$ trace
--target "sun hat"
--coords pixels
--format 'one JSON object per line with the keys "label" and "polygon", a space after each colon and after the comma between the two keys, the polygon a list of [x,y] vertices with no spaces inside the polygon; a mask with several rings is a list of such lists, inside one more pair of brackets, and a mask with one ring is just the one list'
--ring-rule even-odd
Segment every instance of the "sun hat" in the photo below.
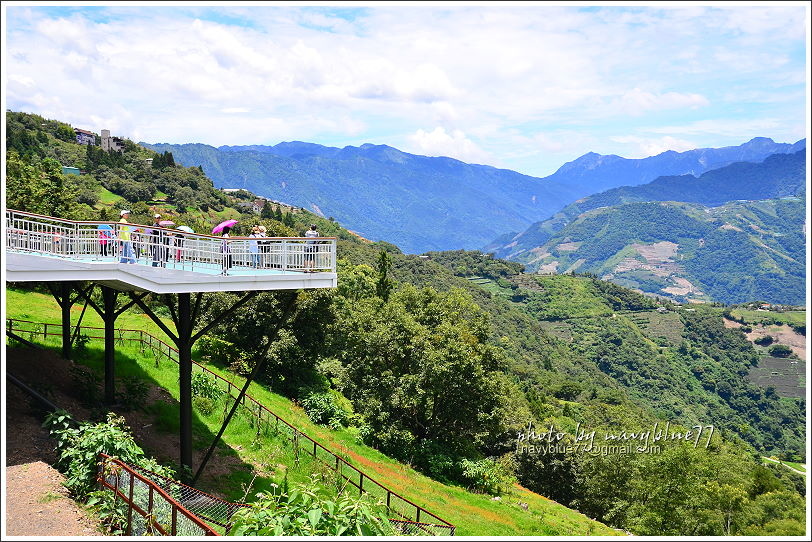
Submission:
{"label": "sun hat", "polygon": [[265,226],[261,225],[259,225],[258,228],[259,231],[263,233],[265,233],[267,231]]}
{"label": "sun hat", "polygon": [[160,214],[156,214],[155,213],[154,218],[158,219],[156,218],[161,218],[161,215]]}
{"label": "sun hat", "polygon": [[120,212],[120,216],[122,216],[126,214],[130,214],[130,211],[128,210],[121,210]]}

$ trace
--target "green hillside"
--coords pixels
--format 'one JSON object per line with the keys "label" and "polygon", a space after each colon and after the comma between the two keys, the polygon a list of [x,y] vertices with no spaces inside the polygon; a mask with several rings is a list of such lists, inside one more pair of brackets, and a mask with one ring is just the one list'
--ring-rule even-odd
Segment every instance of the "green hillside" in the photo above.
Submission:
{"label": "green hillside", "polygon": [[802,228],[805,205],[802,199],[787,198],[752,202],[733,202],[714,208],[693,204],[671,202],[631,203],[597,209],[585,213],[552,235],[541,245],[515,258],[530,270],[542,273],[591,273],[626,287],[678,301],[718,301],[726,303],[739,303],[759,299],[782,304],[803,304],[805,297],[805,241]]}
{"label": "green hillside", "polygon": [[[613,527],[644,535],[803,534],[803,499],[789,470],[761,466],[760,455],[804,462],[804,402],[757,386],[747,376],[760,357],[741,330],[724,327],[723,307],[672,305],[589,275],[539,276],[522,273],[519,265],[476,252],[458,251],[409,256],[390,243],[364,241],[330,220],[299,209],[270,208],[259,216],[241,211],[239,199],[215,191],[200,170],[169,165],[169,155],[157,171],[146,170],[137,147],[122,153],[123,166],[94,169],[83,178],[61,174],[50,160],[67,141],[54,142],[51,132],[20,139],[7,154],[8,198],[23,209],[72,218],[105,216],[113,208],[103,201],[78,204],[74,195],[80,186],[125,197],[122,183],[108,182],[107,172],[151,186],[150,199],[166,193],[168,202],[126,201],[144,216],[175,204],[177,223],[195,224],[199,232],[228,215],[239,219],[241,227],[262,221],[276,235],[300,234],[313,221],[324,235],[338,236],[338,288],[302,292],[298,295],[295,316],[273,341],[269,335],[280,315],[280,297],[265,291],[243,306],[205,338],[222,369],[245,375],[260,359],[268,363],[260,383],[278,396],[297,401],[322,433],[340,442],[343,434],[376,451],[370,468],[395,460],[421,474],[402,483],[429,499],[434,482],[453,489],[460,499],[436,500],[440,514],[471,525],[493,523],[500,510],[495,503],[505,502],[515,483]],[[704,210],[694,205],[641,206],[631,227],[652,221],[664,236],[669,231],[705,233]],[[522,534],[583,534],[565,519],[556,525],[538,517],[511,530]],[[200,202],[178,205],[178,190],[196,177]],[[31,314],[28,290],[7,307],[9,314]],[[200,319],[231,302],[231,294],[214,294]],[[602,223],[583,220],[583,230],[595,236],[612,220],[623,226],[618,214]],[[640,444],[640,436],[668,426],[673,437]],[[685,432],[702,426],[708,441],[689,442]],[[604,248],[582,241],[594,258]],[[48,198],[28,198],[23,186]],[[534,531],[532,520],[549,526]],[[786,504],[778,511],[772,504],[777,500]]]}

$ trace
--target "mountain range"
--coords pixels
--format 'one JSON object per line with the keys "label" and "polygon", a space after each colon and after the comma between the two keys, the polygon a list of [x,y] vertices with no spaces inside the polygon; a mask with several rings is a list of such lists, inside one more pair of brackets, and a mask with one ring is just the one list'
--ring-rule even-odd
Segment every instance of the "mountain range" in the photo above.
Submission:
{"label": "mountain range", "polygon": [[535,224],[520,234],[499,238],[484,248],[498,257],[524,263],[527,271],[543,273],[588,272],[628,287],[682,301],[718,301],[736,303],[757,299],[776,303],[803,304],[805,300],[805,151],[774,155],[759,163],[735,163],[694,177],[690,175],[663,177],[641,186],[616,188],[575,201],[549,219]]}
{"label": "mountain range", "polygon": [[742,145],[715,149],[699,149],[679,153],[671,151],[643,159],[627,159],[612,155],[605,156],[590,153],[564,165],[549,177],[539,178],[489,166],[469,164],[447,157],[428,157],[406,153],[389,146],[368,144],[338,148],[303,142],[286,142],[271,146],[258,145],[213,147],[201,144],[140,143],[157,152],[171,152],[177,162],[186,166],[201,166],[218,188],[244,188],[259,195],[307,209],[326,217],[332,217],[349,229],[371,240],[384,240],[397,244],[405,253],[420,253],[432,250],[469,249],[479,248],[506,232],[522,231],[535,222],[546,219],[574,200],[608,188],[646,183],[664,175],[702,174],[712,168],[738,161],[760,162],[772,154],[794,152],[805,145],[804,139],[796,144],[777,143],[767,138],[755,138]]}

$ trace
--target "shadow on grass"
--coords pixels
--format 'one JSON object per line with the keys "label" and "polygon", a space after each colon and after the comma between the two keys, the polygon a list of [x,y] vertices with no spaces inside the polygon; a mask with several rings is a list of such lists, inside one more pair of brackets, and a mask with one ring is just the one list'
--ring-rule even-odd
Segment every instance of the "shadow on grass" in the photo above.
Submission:
{"label": "shadow on grass", "polygon": [[[146,453],[179,473],[180,431],[178,393],[178,365],[167,358],[156,360],[148,350],[142,351],[138,346],[116,345],[116,381],[117,405],[103,406],[98,400],[103,397],[104,349],[91,345],[73,355],[77,363],[90,369],[98,386],[95,403],[87,403],[87,421],[100,421],[109,410],[125,417],[136,441]],[[258,423],[245,409],[240,408],[232,419],[195,487],[230,501],[251,501],[257,492],[270,492],[284,484],[307,481],[314,472],[327,481],[329,475],[306,454],[295,454],[284,435],[276,434],[271,425]],[[192,425],[193,447],[193,473],[198,468],[232,403],[220,398],[208,414],[193,410]],[[62,382],[66,394],[79,398],[76,382]],[[45,343],[46,348],[58,354],[61,350],[57,345]],[[137,405],[130,409],[126,405],[135,401]]]}

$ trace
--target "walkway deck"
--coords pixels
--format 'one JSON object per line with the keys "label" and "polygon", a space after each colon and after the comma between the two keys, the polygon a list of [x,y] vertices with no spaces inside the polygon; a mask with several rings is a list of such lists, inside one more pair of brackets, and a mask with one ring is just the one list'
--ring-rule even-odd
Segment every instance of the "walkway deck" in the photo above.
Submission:
{"label": "walkway deck", "polygon": [[[231,238],[229,242],[232,265],[224,275],[222,238],[205,235],[183,233],[163,228],[154,228],[150,234],[139,232],[131,233],[140,250],[135,263],[119,263],[121,225],[116,223],[85,222],[71,221],[16,211],[6,211],[5,254],[6,280],[11,282],[92,281],[123,291],[148,291],[156,293],[176,293],[323,288],[334,288],[338,284],[335,269],[335,238],[319,238],[318,244],[309,244],[303,238],[267,238],[265,252],[258,257],[259,265],[255,267],[248,238]],[[106,256],[99,241],[102,227],[112,235]],[[153,259],[161,264],[153,268]]]}

